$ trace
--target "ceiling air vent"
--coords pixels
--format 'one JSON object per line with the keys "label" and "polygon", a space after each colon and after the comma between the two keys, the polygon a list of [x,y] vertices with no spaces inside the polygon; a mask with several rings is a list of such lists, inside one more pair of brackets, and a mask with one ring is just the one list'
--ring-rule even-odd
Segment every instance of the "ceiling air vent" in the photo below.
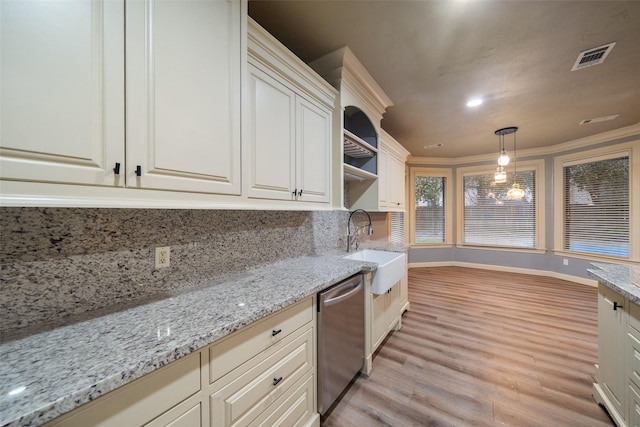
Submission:
{"label": "ceiling air vent", "polygon": [[588,124],[606,121],[612,120],[618,117],[620,115],[618,114],[614,114],[616,115],[605,116],[596,118],[588,119],[583,120],[578,123],[581,125]]}
{"label": "ceiling air vent", "polygon": [[571,71],[573,71],[588,67],[602,63],[613,48],[617,42],[613,42],[599,47],[589,49],[581,52],[580,53]]}

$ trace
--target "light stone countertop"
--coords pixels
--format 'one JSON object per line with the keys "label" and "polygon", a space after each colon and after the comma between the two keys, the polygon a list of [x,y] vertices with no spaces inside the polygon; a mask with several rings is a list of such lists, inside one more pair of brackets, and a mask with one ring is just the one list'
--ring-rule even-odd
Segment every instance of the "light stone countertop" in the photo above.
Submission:
{"label": "light stone countertop", "polygon": [[[320,291],[361,271],[374,271],[378,266],[374,263],[342,259],[346,252],[337,250],[331,253],[299,257],[215,279],[197,289],[92,319],[68,325],[0,344],[0,424],[4,426],[37,426],[199,349],[239,329]],[[371,244],[366,247],[398,251],[406,251],[406,245],[392,245],[384,246]]]}
{"label": "light stone countertop", "polygon": [[633,302],[640,305],[640,266],[625,265],[602,263],[592,263],[593,268],[588,270],[589,275],[596,279],[601,283]]}

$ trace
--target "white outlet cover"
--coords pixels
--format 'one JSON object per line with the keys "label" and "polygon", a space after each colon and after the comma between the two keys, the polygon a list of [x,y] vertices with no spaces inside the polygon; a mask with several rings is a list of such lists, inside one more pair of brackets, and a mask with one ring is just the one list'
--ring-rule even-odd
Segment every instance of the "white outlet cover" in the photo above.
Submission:
{"label": "white outlet cover", "polygon": [[168,267],[170,266],[170,247],[157,247],[155,251],[155,267],[156,269]]}

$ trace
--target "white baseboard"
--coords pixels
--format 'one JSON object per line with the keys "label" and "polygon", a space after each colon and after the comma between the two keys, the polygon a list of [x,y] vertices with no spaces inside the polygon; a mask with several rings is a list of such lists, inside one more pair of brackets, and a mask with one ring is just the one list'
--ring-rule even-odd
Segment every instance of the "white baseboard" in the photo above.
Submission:
{"label": "white baseboard", "polygon": [[573,282],[593,287],[597,287],[598,283],[596,280],[551,271],[502,266],[485,264],[451,261],[445,261],[441,262],[425,262],[409,263],[408,268],[435,267],[446,267],[450,266],[457,267],[475,268],[488,270],[518,273],[541,276],[550,277]]}

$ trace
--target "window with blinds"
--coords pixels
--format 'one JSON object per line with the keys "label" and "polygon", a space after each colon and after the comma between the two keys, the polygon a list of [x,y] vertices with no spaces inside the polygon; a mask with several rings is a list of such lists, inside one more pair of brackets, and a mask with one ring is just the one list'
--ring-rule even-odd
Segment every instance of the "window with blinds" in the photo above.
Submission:
{"label": "window with blinds", "polygon": [[392,212],[390,219],[390,228],[391,226],[390,235],[390,241],[393,243],[405,243],[405,227],[404,212]]}
{"label": "window with blinds", "polygon": [[416,175],[414,185],[415,185],[414,222],[414,239],[415,243],[440,243],[445,242],[445,189],[446,181],[445,177],[437,176],[420,176]]}
{"label": "window with blinds", "polygon": [[521,248],[536,248],[536,193],[535,189],[536,175],[534,170],[518,171],[517,182],[526,194],[519,200],[510,200],[507,196],[507,192],[515,181],[515,174],[508,174],[506,183],[498,184],[494,182],[494,174],[471,174],[463,176],[463,194],[464,198],[463,213],[463,244],[476,245],[512,247]]}
{"label": "window with blinds", "polygon": [[630,225],[629,206],[629,156],[583,163],[564,167],[564,249],[579,252],[629,258],[629,229]]}

